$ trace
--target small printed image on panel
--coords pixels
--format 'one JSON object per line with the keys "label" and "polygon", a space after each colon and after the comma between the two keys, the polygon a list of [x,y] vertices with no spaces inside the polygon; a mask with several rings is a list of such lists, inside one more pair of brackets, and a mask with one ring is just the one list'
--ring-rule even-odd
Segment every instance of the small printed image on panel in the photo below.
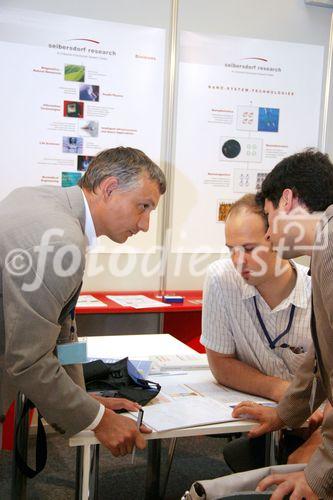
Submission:
{"label": "small printed image on panel", "polygon": [[86,171],[94,157],[92,156],[82,155],[78,155],[77,160],[77,170],[80,171]]}
{"label": "small printed image on panel", "polygon": [[218,204],[217,217],[217,221],[220,222],[225,222],[226,219],[228,215],[230,209],[233,203],[229,201],[219,201]]}
{"label": "small printed image on panel", "polygon": [[279,108],[267,108],[259,107],[258,126],[258,131],[265,132],[278,132],[279,128]]}
{"label": "small printed image on panel", "polygon": [[259,108],[252,106],[242,106],[237,106],[237,130],[252,131],[257,131],[258,121],[258,112]]}
{"label": "small printed image on panel", "polygon": [[77,184],[81,178],[81,173],[79,172],[62,172],[62,184],[61,182],[62,187],[69,187],[77,185]]}
{"label": "small printed image on panel", "polygon": [[230,139],[223,143],[222,148],[222,152],[225,157],[230,159],[234,158],[238,156],[241,150],[241,146],[239,142],[235,139]]}
{"label": "small printed image on panel", "polygon": [[256,184],[256,191],[259,191],[261,188],[263,182],[267,175],[267,172],[259,172],[257,173]]}
{"label": "small printed image on panel", "polygon": [[64,72],[64,80],[68,81],[83,82],[85,81],[85,67],[80,65],[79,65],[67,64],[69,65],[65,65]]}
{"label": "small printed image on panel", "polygon": [[64,105],[63,114],[65,117],[82,118],[83,118],[84,114],[84,104],[83,102],[75,101],[64,101]]}
{"label": "small printed image on panel", "polygon": [[80,84],[79,94],[79,98],[80,100],[97,102],[99,101],[99,86],[95,85],[82,84],[81,86]]}
{"label": "small printed image on panel", "polygon": [[83,152],[83,138],[81,137],[70,137],[66,136],[64,137],[63,138],[63,152],[66,153],[82,154]]}
{"label": "small printed image on panel", "polygon": [[242,137],[228,137],[220,137],[219,142],[219,160],[229,162],[241,162],[256,163],[261,162],[262,152],[262,138]]}
{"label": "small printed image on panel", "polygon": [[99,122],[91,120],[85,121],[81,121],[80,119],[79,126],[79,133],[83,135],[84,136],[96,137],[98,136],[99,128]]}
{"label": "small printed image on panel", "polygon": [[255,186],[256,180],[256,171],[247,169],[237,169],[237,168],[233,170],[233,189],[235,193],[244,193],[253,192]]}

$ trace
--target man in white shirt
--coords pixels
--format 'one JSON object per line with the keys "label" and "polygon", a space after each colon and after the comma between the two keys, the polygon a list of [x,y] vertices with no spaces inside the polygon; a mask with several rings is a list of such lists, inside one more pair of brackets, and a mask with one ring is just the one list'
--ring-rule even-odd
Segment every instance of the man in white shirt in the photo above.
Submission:
{"label": "man in white shirt", "polygon": [[226,243],[231,253],[231,259],[218,260],[209,267],[204,288],[203,315],[201,343],[206,347],[210,367],[214,376],[219,383],[237,390],[271,399],[277,402],[282,398],[311,343],[310,324],[311,279],[307,274],[307,268],[290,261],[279,259],[265,238],[267,227],[267,221],[262,209],[256,204],[254,195],[246,195],[232,206],[227,219],[225,229]]}

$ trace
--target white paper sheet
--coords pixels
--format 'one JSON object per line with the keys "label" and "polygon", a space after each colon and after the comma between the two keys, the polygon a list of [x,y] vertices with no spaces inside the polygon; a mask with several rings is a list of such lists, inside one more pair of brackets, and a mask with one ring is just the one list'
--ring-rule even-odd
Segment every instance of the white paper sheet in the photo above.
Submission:
{"label": "white paper sheet", "polygon": [[86,295],[80,295],[76,305],[78,307],[86,308],[93,307],[99,308],[100,307],[107,307],[107,305],[103,302],[94,297],[94,296],[88,294]]}
{"label": "white paper sheet", "polygon": [[207,425],[220,422],[226,422],[241,419],[235,419],[231,417],[232,409],[229,405],[221,403],[210,398],[195,396],[189,396],[175,401],[163,403],[157,405],[147,406],[144,409],[144,415],[143,422],[152,429],[158,431],[165,431],[178,428],[182,428],[203,425]]}
{"label": "white paper sheet", "polygon": [[207,396],[221,403],[230,405],[234,405],[239,403],[243,401],[251,401],[259,403],[268,404],[273,403],[268,399],[234,390],[230,388],[225,387],[213,382],[204,382],[202,383],[191,383],[187,384],[189,388],[203,396]]}
{"label": "white paper sheet", "polygon": [[169,307],[170,305],[147,297],[143,295],[107,295],[107,298],[115,302],[124,307],[132,307],[136,309],[153,308],[165,307]]}

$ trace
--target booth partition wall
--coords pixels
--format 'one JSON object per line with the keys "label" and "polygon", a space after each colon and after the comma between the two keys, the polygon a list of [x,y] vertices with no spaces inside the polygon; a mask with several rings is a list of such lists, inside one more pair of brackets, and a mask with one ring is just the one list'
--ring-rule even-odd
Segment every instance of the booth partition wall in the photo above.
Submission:
{"label": "booth partition wall", "polygon": [[307,4],[302,0],[162,0],[74,2],[43,0],[1,0],[0,54],[4,71],[0,84],[2,95],[12,94],[3,105],[6,119],[0,124],[4,145],[1,161],[1,198],[18,185],[37,184],[70,186],[76,184],[94,155],[103,149],[120,145],[136,147],[143,150],[164,169],[168,180],[168,190],[152,219],[149,233],[134,237],[122,246],[102,240],[88,258],[84,284],[84,290],[185,290],[202,288],[206,268],[212,261],[227,254],[224,239],[224,221],[230,204],[245,193],[256,191],[271,168],[285,156],[308,147],[317,147],[333,155],[332,129],[331,72],[332,44],[331,9]]}

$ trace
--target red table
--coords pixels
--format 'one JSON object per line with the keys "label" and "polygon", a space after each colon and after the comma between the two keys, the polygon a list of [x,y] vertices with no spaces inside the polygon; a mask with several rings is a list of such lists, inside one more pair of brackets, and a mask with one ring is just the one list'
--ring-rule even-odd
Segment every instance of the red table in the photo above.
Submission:
{"label": "red table", "polygon": [[162,326],[163,333],[168,333],[200,352],[204,352],[204,349],[199,342],[201,331],[202,291],[200,290],[174,290],[163,292],[167,295],[180,295],[185,298],[183,303],[172,303],[168,307],[154,308],[137,309],[130,307],[123,307],[105,296],[110,295],[142,295],[162,302],[161,295],[159,291],[134,291],[126,292],[122,291],[98,292],[82,292],[82,295],[88,294],[105,303],[108,307],[76,307],[76,314],[82,323],[83,318],[79,318],[84,315],[123,314],[129,315],[132,314],[157,314],[162,315],[163,319]]}

